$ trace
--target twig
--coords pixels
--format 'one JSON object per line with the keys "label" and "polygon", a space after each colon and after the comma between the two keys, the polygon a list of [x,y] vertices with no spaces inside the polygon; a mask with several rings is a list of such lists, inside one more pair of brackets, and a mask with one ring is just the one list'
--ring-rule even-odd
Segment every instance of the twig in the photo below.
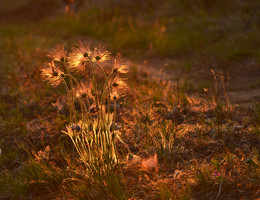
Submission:
{"label": "twig", "polygon": [[217,200],[219,198],[221,191],[222,186],[222,182],[221,180],[219,187],[219,189],[217,197],[214,199]]}

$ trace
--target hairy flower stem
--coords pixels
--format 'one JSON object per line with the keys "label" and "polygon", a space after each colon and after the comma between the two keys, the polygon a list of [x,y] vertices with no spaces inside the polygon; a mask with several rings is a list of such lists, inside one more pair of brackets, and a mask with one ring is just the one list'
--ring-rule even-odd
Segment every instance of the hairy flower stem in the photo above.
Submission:
{"label": "hairy flower stem", "polygon": [[[67,83],[63,77],[59,75],[59,76],[62,80],[65,86],[67,93],[69,102],[68,100],[69,107],[70,119],[70,121],[73,121],[73,115],[72,117],[73,111],[73,110],[70,99],[71,97],[69,88],[67,84]],[[74,120],[76,121],[75,118]]]}
{"label": "hairy flower stem", "polygon": [[[109,86],[109,81],[108,83],[109,77],[110,76],[107,76],[103,68],[98,64],[97,63],[96,61],[96,66],[98,66],[98,67],[102,72],[104,76],[106,85],[107,85],[108,88]],[[103,102],[103,98],[102,97],[104,96],[102,95],[106,93],[106,89],[104,88],[107,86],[104,85],[102,93],[101,102],[101,104],[104,104],[106,102]],[[108,97],[109,101],[108,104],[110,104],[110,91],[109,94],[109,99]],[[110,107],[108,106],[109,111],[108,112],[110,111]]]}
{"label": "hairy flower stem", "polygon": [[71,104],[73,115],[74,120],[77,121],[77,119],[75,107],[75,101],[72,88],[73,88],[73,82],[71,76],[72,78],[72,76],[68,67],[68,66],[65,59],[63,62],[63,64],[67,72],[69,80],[71,91],[70,90],[71,96],[70,94],[71,100],[71,102],[72,106]]}
{"label": "hairy flower stem", "polygon": [[[88,114],[89,114],[89,116],[92,120],[92,117],[90,113],[90,103],[88,98],[86,98],[88,110],[88,113],[87,111],[86,105],[85,105],[84,101],[82,101],[79,97],[80,101],[80,104],[82,108],[82,105],[85,110],[87,115]],[[70,74],[69,76],[75,81],[76,85],[80,86],[78,85],[80,85],[78,81],[75,77]],[[79,91],[77,87],[75,88]]]}

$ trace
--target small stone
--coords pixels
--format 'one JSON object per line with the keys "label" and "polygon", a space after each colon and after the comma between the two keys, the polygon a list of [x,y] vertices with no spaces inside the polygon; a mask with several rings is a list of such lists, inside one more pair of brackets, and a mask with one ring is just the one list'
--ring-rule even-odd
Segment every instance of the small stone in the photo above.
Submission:
{"label": "small stone", "polygon": [[240,125],[234,125],[233,127],[233,131],[238,131],[244,128],[244,126]]}

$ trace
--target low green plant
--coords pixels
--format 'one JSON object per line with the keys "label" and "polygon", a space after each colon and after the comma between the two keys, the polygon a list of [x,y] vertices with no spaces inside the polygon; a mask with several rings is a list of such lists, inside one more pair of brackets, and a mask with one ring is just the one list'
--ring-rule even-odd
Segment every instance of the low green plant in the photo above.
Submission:
{"label": "low green plant", "polygon": [[0,174],[0,199],[24,199],[24,197],[28,188],[28,186],[23,179],[19,178],[17,178],[15,173],[11,173],[13,172],[7,170],[3,170]]}
{"label": "low green plant", "polygon": [[182,136],[181,135],[183,131],[183,128],[179,126],[178,127],[174,121],[166,121],[160,124],[158,124],[154,125],[153,129],[151,129],[153,133],[153,139],[155,142],[158,152],[162,157],[172,160],[173,157],[175,160],[175,157],[177,153],[181,149],[181,145],[180,144],[182,140]]}

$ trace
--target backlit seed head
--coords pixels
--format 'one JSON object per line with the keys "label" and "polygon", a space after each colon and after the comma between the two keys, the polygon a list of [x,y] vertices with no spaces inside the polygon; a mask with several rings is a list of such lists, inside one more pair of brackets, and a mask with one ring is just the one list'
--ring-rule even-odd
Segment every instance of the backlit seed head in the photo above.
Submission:
{"label": "backlit seed head", "polygon": [[119,95],[117,91],[116,90],[112,90],[111,95],[110,93],[110,98],[111,100],[115,100],[119,99]]}
{"label": "backlit seed head", "polygon": [[110,59],[110,54],[107,50],[106,51],[104,47],[100,46],[96,47],[95,47],[92,52],[92,61],[93,61],[100,62],[98,63],[104,62]]}
{"label": "backlit seed head", "polygon": [[116,76],[114,80],[113,80],[111,84],[113,88],[114,88],[118,90],[125,90],[127,87],[127,85],[123,79],[117,76]]}
{"label": "backlit seed head", "polygon": [[90,61],[89,57],[91,56],[92,52],[90,46],[91,48],[91,44],[87,43],[84,43],[80,42],[75,46],[77,47],[72,48],[72,52],[69,54],[68,59],[69,68],[78,72],[84,72],[85,70],[85,66],[88,61]]}
{"label": "backlit seed head", "polygon": [[62,81],[62,78],[60,77],[64,77],[64,73],[53,64],[55,63],[47,63],[45,67],[41,69],[41,72],[43,79],[47,81],[48,83],[54,87],[58,86]]}
{"label": "backlit seed head", "polygon": [[54,61],[59,61],[57,62],[63,61],[61,62],[65,61],[65,60],[67,53],[64,49],[64,46],[62,45],[57,45],[56,47],[51,50],[48,54],[49,57]]}
{"label": "backlit seed head", "polygon": [[89,84],[81,82],[80,85],[77,86],[77,88],[75,88],[76,97],[79,98],[87,98],[91,99],[94,98],[91,91],[92,91],[93,87],[92,83],[87,83]]}
{"label": "backlit seed head", "polygon": [[111,90],[110,93],[110,98],[111,100],[115,100],[119,99],[119,96],[124,92],[127,87],[127,85],[121,77],[120,79],[117,75],[114,80],[110,81]]}
{"label": "backlit seed head", "polygon": [[114,65],[112,71],[114,73],[119,73],[124,74],[128,72],[128,68],[127,63],[120,57],[122,56],[117,56],[114,61]]}

